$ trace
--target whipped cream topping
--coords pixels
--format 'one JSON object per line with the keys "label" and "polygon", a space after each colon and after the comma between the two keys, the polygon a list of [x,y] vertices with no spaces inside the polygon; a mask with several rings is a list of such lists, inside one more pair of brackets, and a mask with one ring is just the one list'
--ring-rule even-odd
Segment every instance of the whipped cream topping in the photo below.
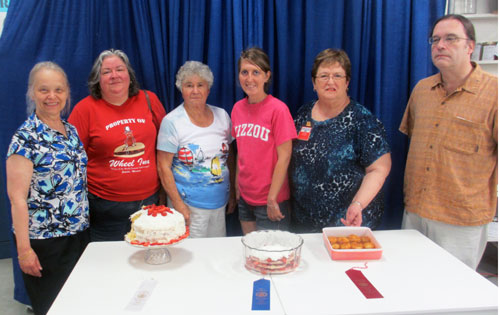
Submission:
{"label": "whipped cream topping", "polygon": [[185,219],[181,213],[170,207],[170,212],[166,212],[166,216],[157,212],[156,215],[148,214],[148,210],[142,209],[136,212],[130,216],[132,223],[132,229],[135,234],[135,239],[141,242],[156,242],[165,243],[178,238],[186,233]]}

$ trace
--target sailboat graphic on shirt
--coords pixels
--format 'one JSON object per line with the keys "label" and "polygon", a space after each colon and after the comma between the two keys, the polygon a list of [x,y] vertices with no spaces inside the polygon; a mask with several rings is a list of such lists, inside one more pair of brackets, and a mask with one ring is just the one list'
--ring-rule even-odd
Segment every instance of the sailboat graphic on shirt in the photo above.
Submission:
{"label": "sailboat graphic on shirt", "polygon": [[197,154],[196,157],[197,162],[201,162],[200,163],[204,161],[205,159],[205,157],[203,151],[200,149],[199,149]]}
{"label": "sailboat graphic on shirt", "polygon": [[[193,182],[211,184],[216,184],[224,182],[224,169],[226,166],[224,162],[227,157],[228,152],[228,148],[227,144],[222,144],[222,150],[216,150],[219,152],[212,152],[213,155],[205,153],[198,144],[188,144],[178,148],[177,155],[177,163],[175,159],[174,162],[173,171],[176,172],[188,181]],[[183,165],[188,167],[189,172],[183,172],[181,168],[176,168],[175,163],[183,164]]]}
{"label": "sailboat graphic on shirt", "polygon": [[185,147],[181,147],[178,152],[178,159],[185,164],[189,166],[192,166],[193,164],[193,152],[188,148],[184,146]]}
{"label": "sailboat graphic on shirt", "polygon": [[222,174],[222,169],[221,169],[219,157],[214,157],[211,162],[211,174],[214,176],[221,176]]}
{"label": "sailboat graphic on shirt", "polygon": [[219,157],[215,156],[217,157],[212,158],[211,163],[211,170],[210,168],[211,174],[215,177],[213,180],[214,182],[218,182],[222,181],[222,176],[221,178],[222,173],[221,164],[220,166],[220,161]]}

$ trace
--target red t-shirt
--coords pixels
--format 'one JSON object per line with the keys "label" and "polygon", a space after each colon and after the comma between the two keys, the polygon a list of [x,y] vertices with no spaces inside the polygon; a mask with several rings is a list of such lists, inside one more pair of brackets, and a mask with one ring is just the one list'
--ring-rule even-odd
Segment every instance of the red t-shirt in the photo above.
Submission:
{"label": "red t-shirt", "polygon": [[[295,139],[297,135],[293,119],[286,104],[269,94],[262,102],[255,104],[249,104],[246,97],[235,104],[231,113],[232,125],[232,136],[237,140],[239,173],[238,177],[238,185],[241,195],[246,202],[252,205],[267,205],[267,199],[275,166],[278,158],[277,151],[278,146],[289,140]],[[289,199],[289,192],[288,177],[286,177],[277,197],[277,203]]]}
{"label": "red t-shirt", "polygon": [[77,128],[79,136],[83,143],[89,160],[87,168],[89,192],[107,200],[116,201],[133,201],[145,199],[158,191],[160,184],[156,164],[156,138],[162,118],[166,115],[165,109],[157,97],[153,92],[147,91],[152,105],[150,111],[144,91],[141,90],[138,94],[130,98],[120,106],[113,105],[102,99],[96,99],[91,96],[86,97],[77,104],[67,120]]}

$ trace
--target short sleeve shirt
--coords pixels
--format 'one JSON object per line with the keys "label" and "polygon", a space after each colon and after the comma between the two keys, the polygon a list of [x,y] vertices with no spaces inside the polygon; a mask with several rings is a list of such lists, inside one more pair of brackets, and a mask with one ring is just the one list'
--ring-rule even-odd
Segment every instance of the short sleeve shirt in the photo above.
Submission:
{"label": "short sleeve shirt", "polygon": [[161,188],[156,165],[156,140],[161,121],[165,114],[165,109],[154,92],[147,91],[150,101],[151,109],[148,105],[145,91],[141,90],[135,95],[130,97],[122,104],[118,106],[112,104],[103,99],[96,99],[90,95],[78,102],[67,120],[77,128],[79,136],[83,143],[89,159],[87,168],[89,192],[109,201],[125,202],[143,200],[156,193]]}
{"label": "short sleeve shirt", "polygon": [[[232,124],[232,135],[237,140],[238,156],[238,184],[241,196],[248,204],[256,206],[267,204],[267,199],[272,180],[273,173],[278,159],[277,147],[284,143],[297,137],[292,117],[286,104],[269,94],[261,103],[250,104],[247,97],[235,103],[231,114]],[[288,181],[285,180],[277,197],[278,203],[288,199],[290,195]]]}
{"label": "short sleeve shirt", "polygon": [[214,119],[211,125],[207,127],[198,127],[191,122],[183,103],[163,118],[158,136],[157,149],[163,151],[173,153],[172,170],[178,191],[184,202],[191,206],[203,209],[216,209],[224,206],[228,202],[230,184],[227,160],[229,152],[229,146],[233,139],[231,135],[231,121],[225,110],[211,105],[207,105],[213,113]]}
{"label": "short sleeve shirt", "polygon": [[[383,155],[390,152],[390,147],[386,139],[385,130],[381,122],[364,107],[352,100],[337,117],[322,121],[314,121],[311,116],[312,108],[315,102],[307,103],[299,109],[295,122],[297,132],[310,121],[312,128],[308,141],[296,139],[293,144],[293,151],[290,170],[294,203],[294,219],[298,225],[308,226],[310,232],[320,232],[323,227],[334,226],[343,226],[339,218],[345,218],[346,212],[365,175],[365,169]],[[383,213],[383,195],[380,191],[373,200],[363,211],[363,225],[374,228],[380,223]]]}
{"label": "short sleeve shirt", "polygon": [[448,95],[443,87],[440,73],[421,80],[413,90],[399,129],[410,137],[410,145],[406,164],[404,184],[404,195],[405,209],[426,218],[454,225],[475,226],[490,223],[497,210],[498,134],[498,78],[482,70],[479,65],[474,64],[474,68],[463,86]]}
{"label": "short sleeve shirt", "polygon": [[17,130],[12,138],[7,154],[7,158],[14,154],[22,155],[33,163],[33,173],[27,201],[29,216],[29,238],[34,239],[44,239],[72,235],[84,230],[89,226],[89,209],[87,195],[86,173],[87,157],[82,143],[79,138],[75,127],[63,120],[67,135],[67,138],[61,133],[50,128],[39,119],[36,114],[32,114]]}

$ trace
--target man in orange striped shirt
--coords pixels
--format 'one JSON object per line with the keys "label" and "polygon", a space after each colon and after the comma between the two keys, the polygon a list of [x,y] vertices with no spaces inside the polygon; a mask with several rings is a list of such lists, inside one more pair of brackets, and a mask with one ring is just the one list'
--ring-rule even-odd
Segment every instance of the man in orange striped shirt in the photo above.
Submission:
{"label": "man in orange striped shirt", "polygon": [[468,19],[459,15],[447,15],[437,20],[433,27],[430,38],[432,61],[441,72],[420,81],[413,90],[400,126],[400,131],[408,135],[410,142],[404,181],[404,192],[405,212],[403,218],[403,228],[416,229],[474,269],[479,263],[487,243],[487,226],[494,216],[497,208],[497,151],[498,129],[497,113],[498,109],[498,78],[484,71],[470,59],[475,46],[475,34],[474,27]]}

